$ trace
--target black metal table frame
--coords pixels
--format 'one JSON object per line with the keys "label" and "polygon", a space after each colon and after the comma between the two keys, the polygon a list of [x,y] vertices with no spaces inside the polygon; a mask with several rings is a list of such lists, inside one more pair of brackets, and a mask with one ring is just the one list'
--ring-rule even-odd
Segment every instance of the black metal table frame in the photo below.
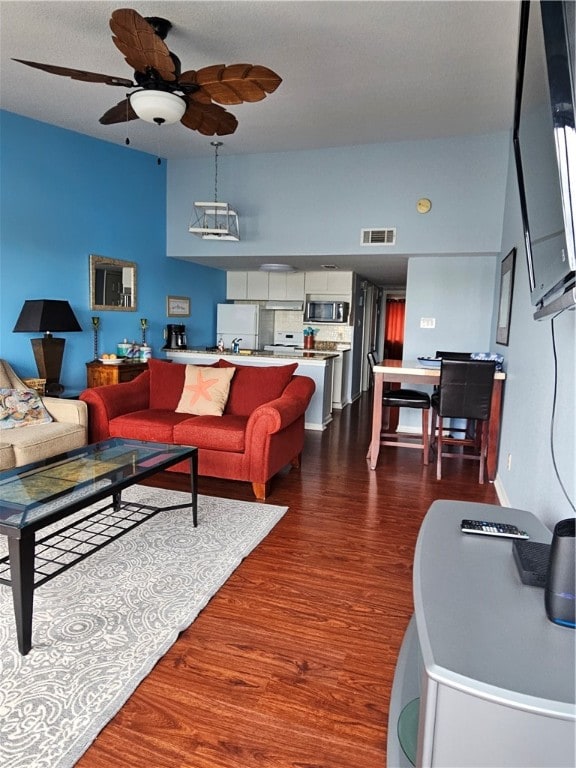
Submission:
{"label": "black metal table frame", "polygon": [[[192,498],[193,526],[197,527],[198,450],[191,446],[185,455],[176,456],[171,460],[165,461],[161,467],[154,467],[139,474],[137,478],[131,477],[115,485],[113,493],[110,488],[95,491],[88,496],[72,503],[67,507],[23,529],[1,526],[8,539],[8,557],[3,559],[0,563],[9,561],[10,571],[10,580],[0,578],[0,583],[11,584],[19,652],[26,656],[32,648],[32,630],[34,589],[111,542],[159,512],[188,508],[188,504],[177,505],[165,507],[150,507],[146,505],[135,505],[149,511],[140,521],[128,527],[120,533],[108,538],[104,543],[91,547],[89,551],[35,583],[35,566],[36,532],[108,497],[112,496],[112,503],[66,528],[59,529],[58,534],[62,534],[75,525],[90,519],[96,514],[108,509],[118,512],[123,505],[121,494],[123,490],[173,465],[189,458],[190,462],[191,494]],[[51,538],[52,534],[42,539],[37,543],[45,542]]]}

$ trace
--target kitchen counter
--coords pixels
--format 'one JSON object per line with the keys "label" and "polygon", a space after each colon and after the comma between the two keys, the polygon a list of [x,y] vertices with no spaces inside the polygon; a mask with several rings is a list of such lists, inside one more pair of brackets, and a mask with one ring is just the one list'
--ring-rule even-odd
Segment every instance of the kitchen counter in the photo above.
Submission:
{"label": "kitchen counter", "polygon": [[216,350],[189,349],[185,350],[165,350],[167,359],[184,364],[207,365],[214,363],[216,359],[221,358],[233,364],[258,366],[271,365],[285,365],[295,361],[298,365],[295,375],[304,375],[314,379],[316,390],[307,409],[305,419],[305,428],[312,430],[324,430],[332,418],[333,363],[339,354],[331,352],[300,350],[277,352],[253,351],[249,354],[234,354],[230,352],[220,352]]}
{"label": "kitchen counter", "polygon": [[191,354],[195,354],[208,355],[225,359],[232,362],[236,361],[239,365],[244,363],[246,358],[267,358],[275,360],[280,359],[284,361],[289,360],[297,360],[305,359],[322,361],[327,359],[336,357],[338,353],[326,351],[295,349],[289,352],[285,351],[277,352],[258,350],[245,350],[238,353],[232,353],[229,349],[222,352],[217,350],[195,349],[187,349],[185,350],[166,350],[167,354],[174,355],[173,359],[177,360],[179,356],[187,356]]}

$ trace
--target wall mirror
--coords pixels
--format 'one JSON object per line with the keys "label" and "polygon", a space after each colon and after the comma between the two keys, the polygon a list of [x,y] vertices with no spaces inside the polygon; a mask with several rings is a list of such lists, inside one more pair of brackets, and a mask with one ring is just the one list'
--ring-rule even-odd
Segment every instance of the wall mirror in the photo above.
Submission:
{"label": "wall mirror", "polygon": [[134,262],[113,259],[92,254],[89,258],[90,262],[90,306],[91,310],[135,311],[137,306],[137,268]]}

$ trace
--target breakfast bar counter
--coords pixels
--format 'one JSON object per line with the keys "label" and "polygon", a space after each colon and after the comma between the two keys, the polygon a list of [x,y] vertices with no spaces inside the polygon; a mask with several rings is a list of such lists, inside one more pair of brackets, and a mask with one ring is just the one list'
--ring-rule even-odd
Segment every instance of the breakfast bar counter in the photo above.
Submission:
{"label": "breakfast bar counter", "polygon": [[185,364],[204,365],[211,365],[218,359],[223,359],[232,364],[258,366],[297,364],[296,375],[308,376],[315,382],[316,390],[307,409],[305,419],[305,428],[312,430],[324,430],[332,419],[332,384],[333,362],[338,357],[335,353],[310,350],[296,350],[289,352],[271,352],[252,350],[244,350],[237,354],[215,350],[185,349],[187,350],[166,350],[166,357],[174,362]]}

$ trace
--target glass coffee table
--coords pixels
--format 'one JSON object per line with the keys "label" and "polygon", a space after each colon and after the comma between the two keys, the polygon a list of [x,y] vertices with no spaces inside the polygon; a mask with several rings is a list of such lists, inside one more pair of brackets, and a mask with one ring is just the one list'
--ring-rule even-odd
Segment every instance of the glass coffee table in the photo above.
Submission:
{"label": "glass coffee table", "polygon": [[[31,649],[33,602],[34,589],[160,512],[191,507],[193,527],[197,527],[198,448],[115,438],[78,449],[35,463],[0,473],[0,533],[8,538],[8,556],[0,559],[0,583],[11,585],[19,651],[25,656]],[[123,490],[182,461],[190,460],[191,503],[160,508],[122,501],[121,494]],[[36,541],[36,532],[73,515],[74,520]],[[85,516],[74,514],[110,496],[112,500]]]}

